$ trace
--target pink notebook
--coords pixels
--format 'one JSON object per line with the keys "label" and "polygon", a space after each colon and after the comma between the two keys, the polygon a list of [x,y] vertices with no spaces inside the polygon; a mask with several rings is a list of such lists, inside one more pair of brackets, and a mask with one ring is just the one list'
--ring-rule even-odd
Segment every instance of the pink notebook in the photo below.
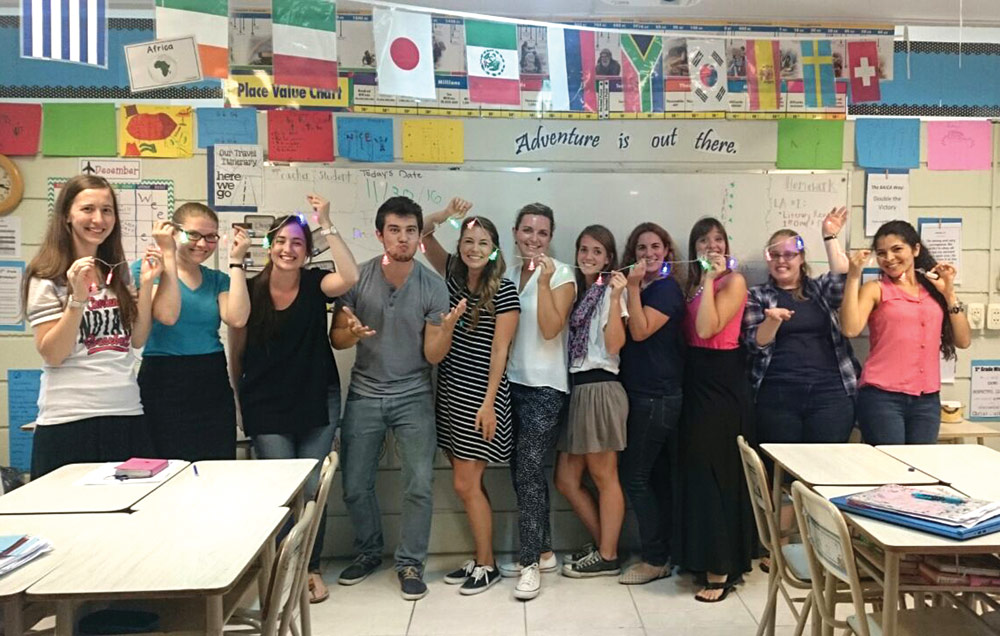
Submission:
{"label": "pink notebook", "polygon": [[116,467],[115,473],[116,477],[131,478],[146,478],[151,477],[160,472],[168,466],[168,461],[163,459],[130,458],[130,459]]}

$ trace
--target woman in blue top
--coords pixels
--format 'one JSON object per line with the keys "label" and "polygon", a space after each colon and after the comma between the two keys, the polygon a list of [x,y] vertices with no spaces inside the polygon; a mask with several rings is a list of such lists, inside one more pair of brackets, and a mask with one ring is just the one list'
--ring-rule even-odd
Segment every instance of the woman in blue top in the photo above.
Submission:
{"label": "woman in blue top", "polygon": [[[191,460],[235,459],[236,423],[234,399],[228,376],[224,349],[219,336],[220,321],[237,328],[245,325],[251,309],[242,262],[250,243],[244,229],[235,229],[226,272],[210,269],[201,264],[213,255],[220,239],[217,216],[212,209],[200,203],[190,202],[177,207],[172,218],[177,230],[174,241],[161,247],[165,268],[154,289],[152,330],[145,348],[138,378],[142,401],[157,457]],[[133,279],[137,280],[138,262],[133,267]],[[230,292],[230,276],[235,279]]]}

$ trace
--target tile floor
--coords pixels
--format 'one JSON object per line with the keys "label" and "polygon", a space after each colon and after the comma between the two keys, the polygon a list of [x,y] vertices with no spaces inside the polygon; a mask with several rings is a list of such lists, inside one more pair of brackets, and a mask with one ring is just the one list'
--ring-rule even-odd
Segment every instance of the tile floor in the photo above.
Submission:
{"label": "tile floor", "polygon": [[[706,604],[694,601],[695,584],[689,575],[677,575],[642,586],[619,585],[615,577],[573,580],[556,573],[542,575],[542,594],[527,603],[513,598],[515,579],[506,579],[480,595],[465,597],[458,594],[458,587],[443,583],[444,574],[464,562],[462,556],[431,556],[427,569],[428,596],[417,602],[402,601],[396,577],[389,560],[365,582],[349,587],[336,585],[336,577],[348,561],[337,560],[324,563],[324,576],[332,594],[326,602],[312,606],[314,636],[350,635],[354,636],[497,635],[512,636],[638,636],[668,634],[672,636],[731,636],[755,634],[766,596],[766,575],[757,570],[746,576],[746,582],[720,604]],[[776,636],[792,636],[795,621],[780,599]]]}

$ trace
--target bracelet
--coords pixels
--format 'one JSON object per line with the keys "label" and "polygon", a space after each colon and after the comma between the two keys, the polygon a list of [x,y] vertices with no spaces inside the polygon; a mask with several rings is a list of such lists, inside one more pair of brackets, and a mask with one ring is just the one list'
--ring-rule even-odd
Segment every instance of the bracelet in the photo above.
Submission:
{"label": "bracelet", "polygon": [[75,299],[71,294],[68,301],[68,308],[83,308],[87,306],[87,301],[79,301]]}
{"label": "bracelet", "polygon": [[321,229],[320,235],[325,236],[329,236],[338,235],[339,233],[337,229],[331,225],[330,227]]}
{"label": "bracelet", "polygon": [[824,241],[836,240],[838,238],[837,235],[824,235],[823,238]]}
{"label": "bracelet", "polygon": [[230,262],[229,265],[229,269],[240,269],[245,270],[246,266],[244,262],[238,263],[234,263]]}

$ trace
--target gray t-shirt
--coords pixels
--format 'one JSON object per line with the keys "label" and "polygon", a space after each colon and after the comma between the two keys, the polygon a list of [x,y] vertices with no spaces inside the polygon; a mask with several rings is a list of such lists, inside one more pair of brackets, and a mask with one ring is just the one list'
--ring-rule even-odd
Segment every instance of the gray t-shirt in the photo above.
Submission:
{"label": "gray t-shirt", "polygon": [[430,376],[431,366],[424,357],[423,351],[425,322],[439,326],[442,314],[449,312],[449,299],[445,282],[427,267],[415,261],[413,268],[403,285],[398,289],[393,288],[383,276],[380,256],[361,264],[359,282],[340,298],[339,304],[352,310],[363,324],[375,330],[376,335],[358,341],[349,390],[367,397],[389,397],[403,395],[431,388]]}

